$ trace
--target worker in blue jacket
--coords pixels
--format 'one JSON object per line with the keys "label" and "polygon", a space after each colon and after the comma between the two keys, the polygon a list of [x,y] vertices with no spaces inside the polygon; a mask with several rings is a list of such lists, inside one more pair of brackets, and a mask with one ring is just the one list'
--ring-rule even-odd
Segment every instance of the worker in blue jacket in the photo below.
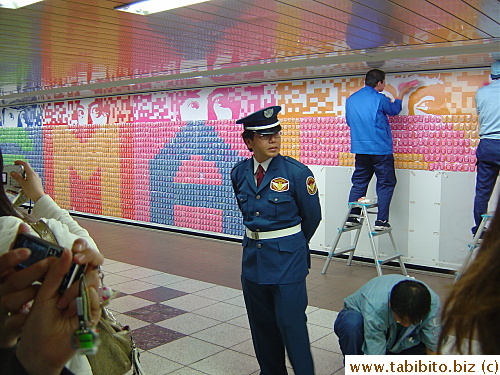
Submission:
{"label": "worker in blue jacket", "polygon": [[[349,202],[355,202],[366,195],[369,183],[374,173],[377,178],[376,190],[378,199],[378,214],[374,229],[380,231],[392,229],[389,223],[389,208],[396,182],[393,151],[392,134],[387,116],[398,115],[402,108],[402,97],[412,89],[418,82],[414,81],[401,87],[399,96],[392,102],[388,97],[381,93],[385,88],[385,73],[377,69],[372,69],[366,74],[364,87],[353,94],[346,100],[346,118],[347,124],[350,128],[351,142],[351,153],[355,153],[355,170],[352,177],[352,186],[349,196]],[[360,208],[353,208],[346,225],[353,226],[360,223],[356,215],[360,214]]]}
{"label": "worker in blue jacket", "polygon": [[492,82],[478,90],[475,97],[476,100],[477,112],[479,116],[479,134],[480,140],[476,151],[477,165],[476,187],[475,194],[473,211],[475,224],[471,231],[475,235],[482,221],[482,215],[488,213],[488,205],[496,183],[500,170],[500,112],[499,108],[500,100],[500,60],[494,63],[491,67],[491,76]]}
{"label": "worker in blue jacket", "polygon": [[296,375],[314,375],[314,367],[307,328],[306,308],[308,303],[305,280],[310,266],[309,242],[321,220],[321,211],[316,183],[313,174],[308,167],[294,159],[280,155],[281,137],[281,126],[277,116],[282,107],[273,106],[260,110],[236,122],[244,126],[242,137],[249,150],[253,152],[253,157],[236,164],[231,172],[231,180],[246,231],[243,240],[242,275],[242,287],[256,356],[261,368],[260,375],[280,375],[287,374],[285,363],[285,348]]}
{"label": "worker in blue jacket", "polygon": [[343,355],[379,355],[392,354],[415,355],[436,354],[438,341],[441,327],[440,322],[440,300],[438,295],[422,282],[400,275],[383,275],[374,278],[365,284],[356,292],[344,299],[344,308],[338,315],[334,324],[334,330],[339,339],[339,344]]}

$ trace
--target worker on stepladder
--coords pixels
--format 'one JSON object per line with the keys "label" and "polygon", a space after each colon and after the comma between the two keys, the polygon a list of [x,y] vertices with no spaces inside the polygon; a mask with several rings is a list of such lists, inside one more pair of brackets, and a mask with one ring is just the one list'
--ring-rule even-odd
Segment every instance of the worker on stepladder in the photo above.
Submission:
{"label": "worker on stepladder", "polygon": [[479,131],[480,141],[476,151],[477,165],[477,172],[473,214],[475,222],[472,232],[475,235],[482,220],[481,215],[487,213],[489,201],[493,192],[500,169],[500,112],[499,108],[500,102],[500,61],[496,61],[491,67],[491,83],[479,89],[476,94],[476,105],[479,118]]}
{"label": "worker on stepladder", "polygon": [[[378,213],[374,228],[377,231],[389,230],[391,227],[388,221],[389,215],[389,208],[396,182],[394,163],[392,135],[387,115],[398,115],[402,108],[402,98],[419,82],[415,80],[399,86],[400,93],[393,103],[388,97],[381,93],[385,87],[385,72],[374,68],[366,74],[364,87],[353,94],[346,100],[346,118],[347,124],[350,128],[351,142],[351,153],[355,153],[355,170],[352,177],[352,186],[349,196],[349,202],[355,202],[366,195],[369,183],[374,173],[377,178],[376,190],[378,199]],[[354,226],[360,224],[358,217],[349,217],[345,226]],[[360,215],[361,209],[357,207],[351,210],[351,215]]]}

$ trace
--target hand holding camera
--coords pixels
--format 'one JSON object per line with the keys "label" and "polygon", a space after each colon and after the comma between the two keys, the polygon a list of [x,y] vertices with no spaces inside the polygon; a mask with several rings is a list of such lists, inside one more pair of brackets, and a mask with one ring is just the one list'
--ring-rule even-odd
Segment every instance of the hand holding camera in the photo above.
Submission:
{"label": "hand holding camera", "polygon": [[[71,340],[75,331],[79,326],[78,318],[69,314],[67,310],[59,308],[59,287],[63,278],[68,274],[72,264],[72,258],[70,250],[64,249],[61,257],[56,259],[52,258],[43,282],[36,295],[31,309],[25,321],[16,351],[17,358],[28,374],[60,374],[64,366],[76,353]],[[88,299],[90,307],[90,321],[98,322],[101,311],[97,291],[92,287],[88,287]],[[28,270],[40,263],[39,262],[24,270]]]}
{"label": "hand holding camera", "polygon": [[[54,257],[61,258],[64,251],[64,248],[27,233],[19,233],[16,238],[13,245],[14,248],[27,248],[31,250],[31,254],[28,259],[16,266],[18,270],[24,269],[48,257]],[[68,272],[63,279],[59,289],[62,292],[69,288],[73,283],[79,279],[81,275],[85,272],[86,264],[80,265],[73,262]]]}
{"label": "hand holding camera", "polygon": [[[38,175],[31,167],[26,161],[18,160],[14,162],[15,166],[9,166],[10,168],[14,167],[14,169],[10,171],[9,175],[21,188],[25,196],[30,199],[35,203],[45,194],[42,182]],[[4,171],[8,167],[4,167]],[[16,166],[18,170],[14,170]],[[20,166],[21,168],[19,171]]]}

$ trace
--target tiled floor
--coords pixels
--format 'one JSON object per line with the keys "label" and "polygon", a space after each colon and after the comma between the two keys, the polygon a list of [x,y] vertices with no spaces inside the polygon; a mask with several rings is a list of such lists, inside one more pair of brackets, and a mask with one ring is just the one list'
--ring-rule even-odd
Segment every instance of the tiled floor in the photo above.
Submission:
{"label": "tiled floor", "polygon": [[[176,234],[164,231],[78,218],[79,224],[88,229],[106,258],[104,283],[120,293],[111,303],[110,308],[121,323],[131,327],[138,346],[142,351],[141,363],[148,375],[165,374],[188,375],[202,374],[225,375],[252,375],[260,373],[254,352],[240,285],[241,245],[237,243]],[[332,326],[337,313],[342,307],[343,299],[377,274],[373,265],[354,263],[348,268],[340,258],[332,261],[326,275],[319,274],[324,262],[324,257],[313,257],[308,283],[309,306],[307,312],[311,345],[316,368],[316,375],[343,374],[342,356]],[[443,298],[453,281],[452,275],[432,274],[409,270],[411,275],[425,282]],[[387,267],[383,273],[398,273],[399,269]]]}

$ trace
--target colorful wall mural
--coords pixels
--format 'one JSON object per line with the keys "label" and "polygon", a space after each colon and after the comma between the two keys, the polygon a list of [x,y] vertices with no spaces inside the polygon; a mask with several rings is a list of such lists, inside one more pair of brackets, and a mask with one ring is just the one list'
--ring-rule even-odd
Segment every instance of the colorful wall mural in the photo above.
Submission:
{"label": "colorful wall mural", "polygon": [[[344,111],[346,98],[364,85],[363,78],[353,77],[240,86],[209,88],[53,102],[37,105],[2,108],[0,123],[0,143],[6,164],[18,159],[28,160],[42,177],[47,191],[64,208],[88,213],[238,236],[242,234],[241,218],[235,203],[229,177],[230,170],[236,162],[250,155],[240,137],[242,129],[234,121],[267,105],[281,105],[283,109],[280,117],[283,125],[282,152],[309,165],[340,166],[353,166],[354,155],[350,154],[349,129],[345,122]],[[475,171],[475,151],[478,141],[474,94],[488,79],[488,71],[478,70],[426,74],[388,75],[385,95],[395,97],[398,84],[417,79],[420,84],[405,98],[402,113],[390,119],[394,140],[396,167],[405,169],[463,171]]]}

